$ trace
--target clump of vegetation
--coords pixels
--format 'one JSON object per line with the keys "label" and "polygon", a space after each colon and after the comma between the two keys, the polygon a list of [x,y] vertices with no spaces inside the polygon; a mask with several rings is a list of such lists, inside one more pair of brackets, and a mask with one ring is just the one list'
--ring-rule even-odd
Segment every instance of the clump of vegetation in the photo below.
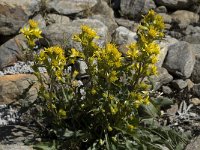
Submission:
{"label": "clump of vegetation", "polygon": [[[170,130],[156,126],[152,123],[146,123],[142,125],[145,116],[141,116],[138,110],[143,106],[148,109],[153,106],[149,91],[150,86],[146,80],[148,77],[157,73],[157,69],[155,65],[160,48],[156,41],[163,39],[163,35],[164,24],[161,16],[157,15],[152,9],[143,19],[137,30],[138,41],[127,46],[128,50],[124,58],[115,45],[111,43],[106,44],[103,48],[99,47],[93,40],[99,37],[94,30],[85,25],[81,25],[81,33],[76,34],[73,39],[81,44],[82,50],[72,49],[66,52],[58,46],[54,46],[40,51],[35,57],[33,68],[40,83],[39,99],[42,113],[40,122],[43,126],[43,133],[52,138],[53,146],[57,149],[87,149],[91,150],[96,149],[128,149],[133,150],[144,149],[162,149],[162,147],[166,147],[172,150],[182,146],[186,142],[181,136]],[[26,29],[22,29],[22,33],[26,36],[31,50],[33,48],[35,39],[40,38],[41,31],[37,28],[33,28],[30,21],[30,28]],[[77,78],[80,74],[76,68],[70,67],[79,60],[83,60],[87,65],[87,79],[84,83]],[[46,75],[41,74],[38,67],[45,67],[47,71]]]}

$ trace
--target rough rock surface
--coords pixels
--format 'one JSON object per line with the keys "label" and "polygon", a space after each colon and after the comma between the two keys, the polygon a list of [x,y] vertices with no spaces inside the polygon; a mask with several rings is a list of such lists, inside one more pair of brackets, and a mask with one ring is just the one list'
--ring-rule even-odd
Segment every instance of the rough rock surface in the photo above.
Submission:
{"label": "rough rock surface", "polygon": [[27,22],[28,18],[36,12],[39,11],[40,0],[25,0],[27,1],[21,0],[1,0],[0,3],[0,35],[11,35],[17,33],[20,28]]}
{"label": "rough rock surface", "polygon": [[186,42],[179,42],[174,44],[169,47],[168,53],[165,59],[164,66],[169,72],[177,76],[184,78],[188,78],[190,77],[194,67],[195,61],[195,57],[192,50],[191,49],[190,44]]}
{"label": "rough rock surface", "polygon": [[200,83],[200,55],[196,55],[195,60],[196,58],[194,68],[191,76],[191,80],[195,83]]}
{"label": "rough rock surface", "polygon": [[37,79],[34,75],[28,74],[20,74],[16,75],[8,75],[0,77],[0,104],[8,104],[15,101],[19,100],[23,101],[24,104],[29,102],[33,102],[37,97],[37,92],[39,84],[37,83]]}
{"label": "rough rock surface", "polygon": [[22,49],[20,48],[26,49],[24,48],[28,48],[27,47],[25,40],[25,37],[22,35],[17,35],[17,36],[11,39],[2,45],[0,47],[0,70],[1,70],[5,67],[10,66],[8,65],[13,65],[16,61],[22,59],[23,55],[22,54]]}
{"label": "rough rock surface", "polygon": [[194,2],[193,0],[155,0],[156,4],[163,6],[166,6],[167,8],[176,9],[182,9],[190,7]]}
{"label": "rough rock surface", "polygon": [[53,23],[58,24],[69,24],[70,22],[70,21],[69,17],[63,15],[53,14],[48,14],[47,17],[47,21],[48,25],[55,24]]}
{"label": "rough rock surface", "polygon": [[178,23],[180,27],[186,27],[190,24],[193,24],[198,22],[199,20],[199,15],[193,12],[192,12],[185,10],[179,10],[175,11],[175,12],[171,14],[173,22]]}
{"label": "rough rock surface", "polygon": [[171,45],[176,44],[174,43],[178,42],[178,40],[169,36],[166,36],[159,44],[160,48],[160,52],[158,56],[158,62],[155,64],[159,67],[162,67],[164,60]]}
{"label": "rough rock surface", "polygon": [[165,68],[159,67],[158,68],[158,75],[152,76],[151,75],[151,79],[154,84],[154,89],[157,90],[163,85],[168,83],[172,81],[173,80],[173,76],[171,76]]}
{"label": "rough rock surface", "polygon": [[66,26],[67,25],[61,24],[53,24],[47,27],[45,33],[44,31],[44,35],[51,43],[51,44],[55,45],[58,44],[67,46],[66,45],[66,41],[68,47],[73,47],[73,46],[78,49],[80,49],[80,44],[72,40],[73,35],[76,34],[80,33],[80,26],[84,24],[89,26],[96,30],[98,35],[99,35],[99,39],[96,40],[97,43],[101,46],[105,45],[106,41],[109,41],[108,33],[108,29],[103,23],[98,20],[92,19],[78,19],[80,20],[76,20]]}
{"label": "rough rock surface", "polygon": [[130,18],[135,18],[139,17],[144,8],[145,4],[145,0],[123,0],[122,2],[121,0],[120,6],[122,15],[127,16]]}
{"label": "rough rock surface", "polygon": [[198,96],[199,99],[200,97],[200,83],[196,84],[195,83],[192,89],[194,95]]}
{"label": "rough rock surface", "polygon": [[74,1],[70,0],[47,0],[46,3],[46,5],[47,9],[55,11],[57,13],[64,15],[70,15],[75,14],[81,12],[85,10],[91,9],[93,7],[97,4],[97,0],[72,0]]}
{"label": "rough rock surface", "polygon": [[200,143],[199,145],[200,141],[200,136],[196,137],[189,145],[188,144],[185,150],[199,150],[200,148]]}

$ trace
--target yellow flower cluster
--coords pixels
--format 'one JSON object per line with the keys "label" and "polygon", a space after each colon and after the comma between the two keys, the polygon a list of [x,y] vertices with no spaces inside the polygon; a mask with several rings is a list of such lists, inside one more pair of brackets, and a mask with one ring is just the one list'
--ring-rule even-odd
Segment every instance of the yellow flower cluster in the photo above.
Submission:
{"label": "yellow flower cluster", "polygon": [[117,74],[116,69],[122,66],[122,55],[118,50],[114,44],[107,44],[105,48],[98,51],[97,51],[95,55],[96,55],[98,64],[98,70],[103,74],[107,73],[107,77],[109,82],[115,82],[118,78],[117,79]]}
{"label": "yellow flower cluster", "polygon": [[50,74],[54,73],[58,80],[61,80],[62,78],[64,67],[66,64],[66,60],[64,52],[64,50],[58,46],[54,46],[52,47],[46,48],[40,52],[38,56],[36,58],[37,62],[41,65],[45,66],[50,73]]}
{"label": "yellow flower cluster", "polygon": [[19,31],[26,37],[26,38],[28,42],[29,47],[31,48],[35,47],[35,41],[42,37],[41,35],[42,31],[39,29],[38,24],[37,22],[31,19],[30,21],[29,19],[29,25],[27,28],[26,26]]}
{"label": "yellow flower cluster", "polygon": [[162,39],[164,35],[163,31],[164,27],[164,24],[161,16],[156,14],[153,10],[150,10],[149,12],[144,18],[141,24],[139,25],[137,33],[138,37],[138,41],[136,43],[132,43],[129,45],[128,46],[127,57],[132,60],[133,63],[138,63],[140,67],[134,69],[140,70],[141,73],[148,76],[151,75],[156,74],[156,70],[155,63],[156,63],[158,59],[157,59],[160,49],[159,45],[154,41],[161,39]]}

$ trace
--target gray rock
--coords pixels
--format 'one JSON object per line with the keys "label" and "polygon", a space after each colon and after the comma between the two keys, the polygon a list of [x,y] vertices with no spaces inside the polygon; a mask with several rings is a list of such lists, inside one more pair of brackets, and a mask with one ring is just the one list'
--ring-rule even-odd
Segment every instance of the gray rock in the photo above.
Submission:
{"label": "gray rock", "polygon": [[130,30],[134,32],[136,32],[136,31],[138,24],[135,22],[134,21],[122,18],[115,18],[115,20],[118,25],[118,26],[122,26],[125,27]]}
{"label": "gray rock", "polygon": [[47,0],[46,2],[46,6],[48,10],[52,10],[62,15],[70,15],[79,13],[83,11],[88,10],[95,6],[97,4],[97,0]]}
{"label": "gray rock", "polygon": [[55,24],[53,23],[60,24],[69,24],[70,22],[70,21],[69,17],[63,15],[55,14],[48,14],[47,17],[47,21],[48,25]]}
{"label": "gray rock", "polygon": [[[113,18],[109,18],[105,16],[101,15],[94,15],[90,17],[89,18],[101,21],[101,22],[107,26],[109,33],[109,35],[112,35],[115,30],[118,26],[114,19]],[[109,39],[111,39],[111,36],[109,36]]]}
{"label": "gray rock", "polygon": [[200,44],[190,44],[191,48],[191,49],[193,52],[195,56],[200,55]]}
{"label": "gray rock", "polygon": [[[37,99],[37,94],[39,86],[39,83],[37,83],[37,79],[36,76],[29,74],[19,74],[15,75],[9,75],[0,77],[0,105],[4,104],[8,104],[15,101],[20,100],[22,104],[29,103],[27,102],[32,102]],[[25,91],[28,90],[27,92]]]}
{"label": "gray rock", "polygon": [[195,83],[192,89],[194,95],[198,96],[199,99],[200,97],[200,83],[196,84]]}
{"label": "gray rock", "polygon": [[161,67],[162,68],[158,67],[158,74],[156,75],[154,75],[150,77],[152,81],[154,84],[154,90],[158,90],[161,86],[170,82],[174,79],[173,78],[168,72],[166,69]]}
{"label": "gray rock", "polygon": [[0,3],[0,35],[11,35],[16,34],[23,25],[27,22],[28,18],[36,12],[39,11],[40,0],[25,0],[27,1],[21,0],[1,0]]}
{"label": "gray rock", "polygon": [[168,51],[169,47],[175,43],[179,41],[178,40],[169,36],[166,36],[159,44],[160,48],[160,52],[158,56],[158,62],[155,64],[159,67],[162,67],[163,63]]}
{"label": "gray rock", "polygon": [[164,6],[160,6],[156,8],[156,12],[159,13],[167,13],[167,8]]}
{"label": "gray rock", "polygon": [[168,95],[172,94],[173,91],[172,90],[169,86],[162,86],[162,91],[163,93]]}
{"label": "gray rock", "polygon": [[200,136],[199,136],[194,139],[187,145],[185,150],[199,150],[200,148]]}
{"label": "gray rock", "polygon": [[182,40],[192,44],[199,44],[200,42],[200,34],[199,33],[195,33],[193,34],[184,36],[183,38],[182,36]]}
{"label": "gray rock", "polygon": [[114,13],[112,9],[112,8],[109,7],[107,3],[101,0],[99,0],[98,4],[96,5],[95,6],[92,10],[92,13],[90,17],[88,18],[96,19],[102,22],[108,27],[110,34],[112,34],[117,27],[117,23],[115,21]]}
{"label": "gray rock", "polygon": [[182,31],[187,35],[192,35],[190,34],[200,33],[200,27],[198,26],[196,26],[188,25],[185,31]]}
{"label": "gray rock", "polygon": [[185,28],[190,24],[197,23],[199,20],[199,15],[195,13],[185,10],[179,10],[175,11],[175,12],[171,14],[173,22],[178,23],[181,28]]}
{"label": "gray rock", "polygon": [[115,30],[114,36],[113,34],[113,39],[112,41],[118,46],[120,51],[125,54],[127,50],[126,45],[132,43],[132,42],[136,42],[137,38],[137,34],[136,33],[131,31],[124,27],[121,26],[119,27]]}
{"label": "gray rock", "polygon": [[80,20],[75,20],[69,24],[68,25],[62,24],[53,24],[47,27],[45,31],[44,30],[44,35],[47,40],[49,40],[50,44],[55,45],[61,45],[62,47],[66,47],[70,48],[74,47],[80,50],[81,49],[80,44],[81,43],[74,42],[72,39],[73,35],[76,34],[80,33],[81,32],[80,28],[82,24],[87,25],[94,29],[97,33],[99,37],[99,39],[95,39],[95,41],[101,47],[105,45],[105,43],[109,41],[109,36],[108,29],[103,23],[98,20],[92,19],[78,19]]}
{"label": "gray rock", "polygon": [[200,55],[196,55],[195,58],[195,63],[194,68],[191,75],[191,80],[195,83],[200,83]]}
{"label": "gray rock", "polygon": [[189,43],[181,41],[182,42],[178,42],[170,46],[164,63],[164,67],[171,73],[182,78],[189,78],[191,75],[194,67],[195,61],[195,57],[192,50],[191,50],[192,48]]}
{"label": "gray rock", "polygon": [[21,60],[23,56],[22,49],[26,49],[27,47],[25,40],[26,42],[26,40],[24,36],[22,35],[17,35],[17,36],[11,39],[2,45],[0,47],[0,70],[1,70],[6,67],[10,65],[12,65],[16,62],[18,61],[16,60]]}
{"label": "gray rock", "polygon": [[122,15],[127,16],[130,18],[130,17],[133,18],[138,17],[139,13],[141,12],[144,7],[145,3],[145,0],[123,0],[122,2],[121,0],[120,6]]}
{"label": "gray rock", "polygon": [[151,9],[155,9],[156,7],[155,2],[151,0],[145,0],[145,4],[143,10],[142,9],[142,14],[144,14],[149,13],[147,12]]}
{"label": "gray rock", "polygon": [[177,39],[181,39],[183,37],[182,33],[172,30],[173,31],[168,31],[169,35]]}
{"label": "gray rock", "polygon": [[181,90],[187,87],[187,82],[181,79],[176,79],[178,80],[174,80],[171,82],[173,87],[178,90]]}
{"label": "gray rock", "polygon": [[99,14],[104,16],[105,17],[114,19],[114,12],[112,8],[108,5],[109,4],[104,1],[100,0],[98,0],[98,3],[93,7],[91,11],[92,11],[92,16],[94,14],[95,15],[99,15]]}
{"label": "gray rock", "polygon": [[155,0],[155,2],[157,5],[166,6],[167,8],[176,9],[181,9],[188,8],[194,3],[193,0]]}
{"label": "gray rock", "polygon": [[161,15],[163,19],[164,23],[166,23],[171,24],[172,20],[172,17],[169,15],[165,13],[159,13],[159,15]]}

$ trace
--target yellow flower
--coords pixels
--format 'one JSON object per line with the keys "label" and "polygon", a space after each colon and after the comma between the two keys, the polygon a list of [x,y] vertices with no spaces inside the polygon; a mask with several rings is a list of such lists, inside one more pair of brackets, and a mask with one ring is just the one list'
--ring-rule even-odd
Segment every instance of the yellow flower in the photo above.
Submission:
{"label": "yellow flower", "polygon": [[75,78],[76,78],[76,77],[79,73],[76,69],[73,73],[72,77]]}
{"label": "yellow flower", "polygon": [[126,54],[127,54],[127,57],[129,57],[133,59],[137,58],[139,53],[138,48],[136,43],[131,43],[131,44],[127,46],[128,50]]}
{"label": "yellow flower", "polygon": [[66,111],[62,109],[61,110],[60,108],[58,113],[60,117],[65,118],[66,118]]}
{"label": "yellow flower", "polygon": [[79,57],[80,56],[80,52],[73,48],[71,49],[71,53],[70,57]]}
{"label": "yellow flower", "polygon": [[36,37],[37,38],[42,38],[41,33],[43,32],[38,28],[36,29],[31,30],[32,35]]}
{"label": "yellow flower", "polygon": [[37,28],[38,26],[38,22],[37,22],[34,20],[30,19],[29,22],[30,27],[33,28]]}
{"label": "yellow flower", "polygon": [[151,63],[154,64],[158,61],[158,58],[156,56],[152,56],[151,59]]}
{"label": "yellow flower", "polygon": [[34,47],[36,45],[34,41],[32,40],[28,40],[28,44],[30,47]]}
{"label": "yellow flower", "polygon": [[152,38],[153,38],[157,36],[158,34],[157,30],[152,26],[151,25],[148,33]]}
{"label": "yellow flower", "polygon": [[116,71],[111,71],[111,73],[109,75],[109,82],[114,83],[117,79],[118,81],[117,72]]}
{"label": "yellow flower", "polygon": [[26,37],[28,37],[32,34],[30,28],[25,27],[21,29],[20,28],[20,33],[21,33]]}
{"label": "yellow flower", "polygon": [[108,129],[108,131],[111,132],[113,130],[111,126],[109,124]]}
{"label": "yellow flower", "polygon": [[127,128],[132,131],[134,129],[136,128],[132,125],[130,124],[127,124]]}
{"label": "yellow flower", "polygon": [[89,38],[93,39],[94,38],[98,38],[97,33],[92,29],[88,26],[86,25],[82,25],[81,27],[83,34],[86,33]]}

